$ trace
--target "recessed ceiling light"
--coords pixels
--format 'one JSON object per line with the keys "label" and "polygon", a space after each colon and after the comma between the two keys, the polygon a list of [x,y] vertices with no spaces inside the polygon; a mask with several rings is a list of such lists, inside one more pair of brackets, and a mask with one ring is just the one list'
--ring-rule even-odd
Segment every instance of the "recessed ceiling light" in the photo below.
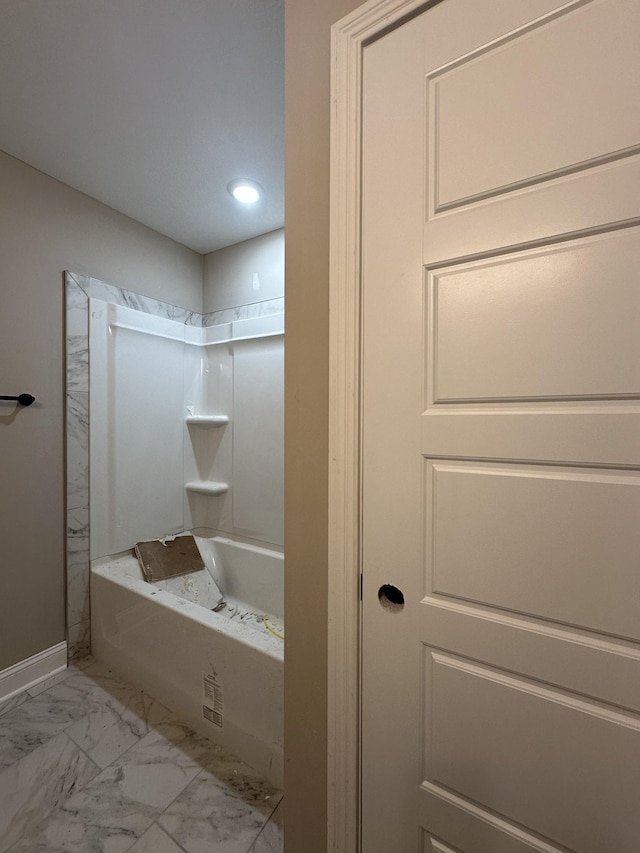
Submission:
{"label": "recessed ceiling light", "polygon": [[255,204],[260,198],[263,191],[260,185],[253,181],[240,179],[232,181],[228,184],[227,188],[230,194],[238,201],[244,204]]}

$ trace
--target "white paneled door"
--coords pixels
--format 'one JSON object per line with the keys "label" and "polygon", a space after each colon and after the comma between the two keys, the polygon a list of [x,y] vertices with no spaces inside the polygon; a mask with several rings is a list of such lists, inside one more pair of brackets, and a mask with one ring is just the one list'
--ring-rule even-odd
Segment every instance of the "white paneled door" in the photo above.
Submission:
{"label": "white paneled door", "polygon": [[363,853],[636,853],[640,848],[640,108],[640,3],[636,0],[444,0],[365,48],[363,99],[363,352]]}

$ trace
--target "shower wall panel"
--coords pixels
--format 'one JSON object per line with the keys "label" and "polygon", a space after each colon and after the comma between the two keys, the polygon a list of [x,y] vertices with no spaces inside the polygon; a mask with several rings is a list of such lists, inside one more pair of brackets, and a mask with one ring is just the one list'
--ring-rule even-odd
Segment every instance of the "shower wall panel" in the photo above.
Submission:
{"label": "shower wall panel", "polygon": [[234,352],[233,508],[234,533],[277,545],[283,545],[283,436],[284,430],[283,337],[266,337],[236,342]]}
{"label": "shower wall panel", "polygon": [[184,529],[183,495],[184,491],[183,433],[185,393],[185,325],[176,321],[91,299],[91,468],[91,553],[93,559],[128,549],[137,541],[177,533]]}
{"label": "shower wall panel", "polygon": [[185,427],[185,460],[192,459],[185,468],[185,481],[217,482],[229,485],[228,491],[214,496],[185,492],[185,517],[190,519],[189,526],[207,535],[216,531],[230,532],[233,528],[232,505],[233,473],[232,466],[233,426],[233,356],[231,343],[227,340],[230,324],[223,325],[200,329],[199,366],[199,394],[196,406],[189,409],[186,415],[209,416],[221,416],[229,418],[229,424],[211,428],[189,424]]}
{"label": "shower wall panel", "polygon": [[[279,547],[283,545],[283,314],[269,314],[200,326],[93,297],[90,301],[91,559],[126,551],[138,541],[166,536],[190,529],[222,534]],[[214,427],[207,419],[217,416],[228,417],[228,422]],[[219,486],[221,494],[201,494],[213,485]],[[197,484],[200,492],[184,486]]]}
{"label": "shower wall panel", "polygon": [[230,424],[216,429],[189,428],[189,438],[195,452],[198,480],[228,483],[228,492],[217,496],[189,495],[188,500],[193,526],[205,532],[210,531],[277,547],[283,546],[283,451],[284,337],[283,314],[264,314],[206,326],[203,330],[203,358],[201,415],[227,415]]}

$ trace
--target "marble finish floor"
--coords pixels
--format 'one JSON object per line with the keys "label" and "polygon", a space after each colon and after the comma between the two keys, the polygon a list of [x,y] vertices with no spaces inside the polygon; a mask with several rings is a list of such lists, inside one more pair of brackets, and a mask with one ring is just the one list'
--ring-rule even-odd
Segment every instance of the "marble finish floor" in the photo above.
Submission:
{"label": "marble finish floor", "polygon": [[89,662],[68,670],[0,704],[0,853],[59,853],[275,853],[283,852],[282,792],[272,787],[258,773],[190,729],[161,704],[123,680],[99,662]]}

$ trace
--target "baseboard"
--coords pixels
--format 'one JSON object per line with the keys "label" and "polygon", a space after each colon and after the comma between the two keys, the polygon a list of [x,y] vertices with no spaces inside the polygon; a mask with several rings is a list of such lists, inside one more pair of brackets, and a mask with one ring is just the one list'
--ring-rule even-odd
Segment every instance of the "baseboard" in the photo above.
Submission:
{"label": "baseboard", "polygon": [[67,668],[67,642],[62,642],[32,656],[25,660],[11,666],[0,672],[0,701],[3,701],[35,685],[41,681]]}

